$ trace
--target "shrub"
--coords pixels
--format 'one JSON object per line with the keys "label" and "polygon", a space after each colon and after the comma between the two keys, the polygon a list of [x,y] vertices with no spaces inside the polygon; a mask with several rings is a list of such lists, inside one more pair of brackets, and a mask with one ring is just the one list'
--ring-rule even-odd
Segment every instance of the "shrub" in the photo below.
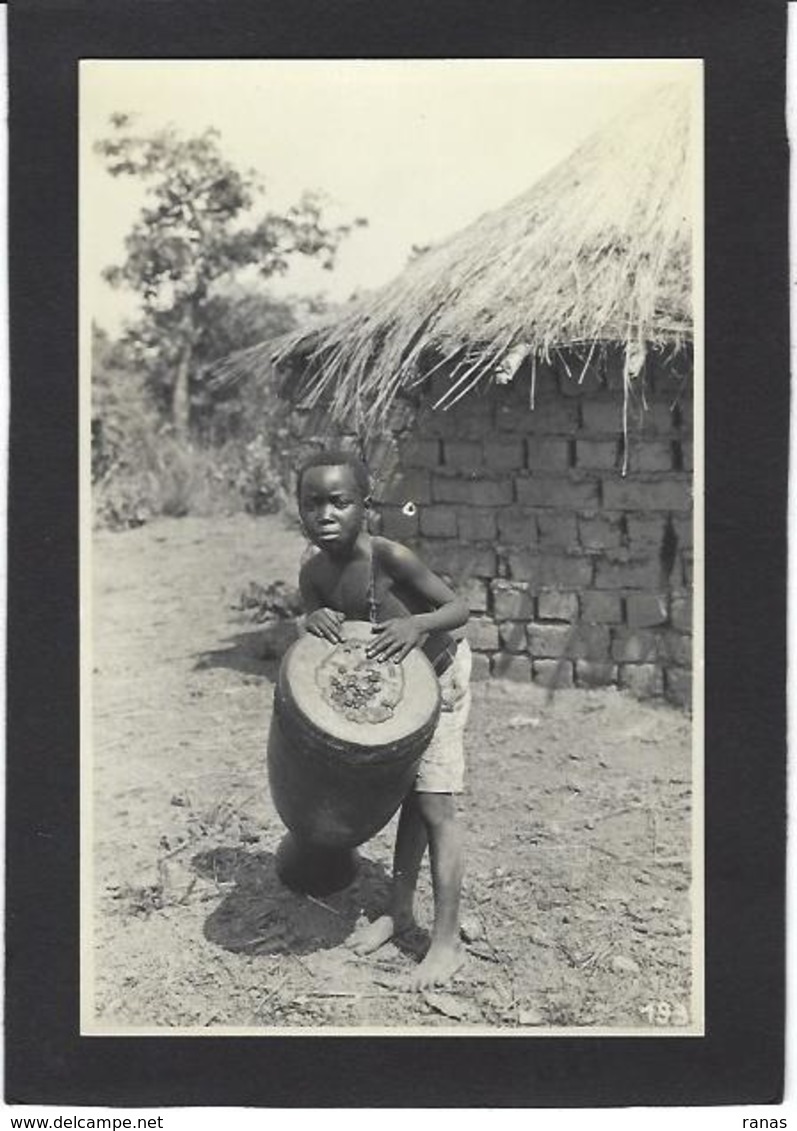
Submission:
{"label": "shrub", "polygon": [[[210,401],[198,415],[197,426],[192,439],[180,439],[153,402],[144,374],[138,371],[130,350],[97,331],[94,340],[91,447],[94,519],[96,525],[117,529],[138,526],[156,516],[204,515],[242,511],[259,516],[280,510],[286,497],[272,463],[274,411],[269,412],[273,390],[263,390],[253,383],[242,387],[226,402],[222,399],[212,408]],[[215,417],[219,427],[209,427]]]}
{"label": "shrub", "polygon": [[94,512],[96,525],[117,529],[138,526],[157,516],[181,517],[188,515],[228,514],[242,511],[255,515],[275,513],[284,505],[283,490],[271,466],[268,444],[260,439],[245,443],[230,441],[218,449],[180,441],[166,429],[129,436],[129,443],[108,464],[94,484]]}

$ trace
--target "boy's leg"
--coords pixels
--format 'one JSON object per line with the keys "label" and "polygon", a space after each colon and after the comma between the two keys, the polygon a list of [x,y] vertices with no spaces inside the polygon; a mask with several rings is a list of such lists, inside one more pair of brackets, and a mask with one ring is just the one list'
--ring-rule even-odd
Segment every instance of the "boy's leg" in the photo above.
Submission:
{"label": "boy's leg", "polygon": [[447,793],[421,793],[416,794],[421,818],[428,835],[434,899],[434,921],[431,943],[427,954],[412,976],[411,983],[413,988],[422,989],[448,982],[462,965],[464,958],[459,942],[459,910],[463,871],[462,830],[457,820],[454,797]]}
{"label": "boy's leg", "polygon": [[420,810],[419,794],[411,792],[403,803],[400,816],[394,853],[392,885],[389,909],[386,914],[354,932],[348,943],[356,953],[363,955],[378,949],[394,935],[405,930],[413,924],[413,902],[420,866],[427,844],[427,827]]}

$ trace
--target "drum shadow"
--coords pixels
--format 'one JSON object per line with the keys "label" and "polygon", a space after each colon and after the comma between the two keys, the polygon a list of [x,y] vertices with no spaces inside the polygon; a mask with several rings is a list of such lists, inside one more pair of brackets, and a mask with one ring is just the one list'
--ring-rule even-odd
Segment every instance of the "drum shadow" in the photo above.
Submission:
{"label": "drum shadow", "polygon": [[293,892],[282,884],[276,873],[274,853],[261,851],[253,853],[238,847],[219,847],[196,854],[190,865],[200,875],[221,884],[235,884],[204,922],[203,934],[208,941],[231,952],[249,954],[308,954],[340,946],[349,937],[361,913],[371,918],[384,908],[389,890],[389,879],[383,866],[362,858],[358,876],[349,888],[321,899]]}
{"label": "drum shadow", "polygon": [[226,668],[250,675],[257,675],[274,684],[282,656],[297,638],[297,631],[294,621],[275,621],[263,627],[241,632],[226,638],[224,647],[203,652],[198,655],[194,670],[199,671],[215,668]]}

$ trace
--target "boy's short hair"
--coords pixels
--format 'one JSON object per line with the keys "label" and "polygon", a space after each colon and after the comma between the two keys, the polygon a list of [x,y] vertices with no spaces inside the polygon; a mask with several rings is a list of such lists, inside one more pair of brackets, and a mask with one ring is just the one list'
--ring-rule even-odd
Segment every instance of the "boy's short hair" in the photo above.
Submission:
{"label": "boy's short hair", "polygon": [[305,473],[313,467],[332,467],[345,466],[351,469],[364,501],[371,496],[370,474],[367,465],[355,452],[340,448],[315,452],[303,461],[298,469],[296,489],[298,495],[301,490],[302,480]]}

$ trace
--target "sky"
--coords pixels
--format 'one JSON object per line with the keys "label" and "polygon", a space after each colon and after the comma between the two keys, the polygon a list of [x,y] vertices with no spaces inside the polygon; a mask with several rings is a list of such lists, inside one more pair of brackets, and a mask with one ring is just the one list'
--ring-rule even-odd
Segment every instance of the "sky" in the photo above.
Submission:
{"label": "sky", "polygon": [[257,170],[267,185],[266,208],[279,209],[296,201],[304,190],[321,190],[329,200],[327,215],[335,224],[365,216],[369,226],[356,230],[342,245],[334,272],[326,272],[309,260],[299,260],[285,276],[269,281],[269,289],[278,296],[324,293],[332,301],[344,301],[357,291],[385,284],[403,270],[412,246],[437,242],[521,193],[588,136],[658,83],[696,76],[695,61],[452,60],[362,61],[179,60],[82,61],[80,77],[81,195],[81,269],[84,312],[113,333],[135,310],[135,299],[100,281],[102,267],[123,259],[123,241],[143,201],[141,186],[128,178],[111,179],[92,150],[93,141],[107,133],[109,115],[116,111],[133,112],[141,132],[171,124],[188,134],[213,126],[220,130],[222,150],[236,165]]}

